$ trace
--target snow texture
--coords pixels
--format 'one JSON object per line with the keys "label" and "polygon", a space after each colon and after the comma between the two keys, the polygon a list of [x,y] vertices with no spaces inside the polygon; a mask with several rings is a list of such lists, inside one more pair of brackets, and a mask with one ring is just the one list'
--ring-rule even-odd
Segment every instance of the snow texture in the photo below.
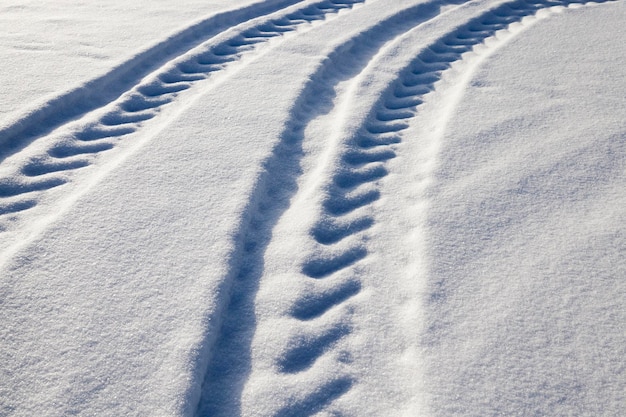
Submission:
{"label": "snow texture", "polygon": [[626,33],[625,1],[545,0],[313,0],[163,1],[5,0],[0,6],[0,349],[0,416],[11,416],[356,416],[622,416],[626,414],[626,238]]}

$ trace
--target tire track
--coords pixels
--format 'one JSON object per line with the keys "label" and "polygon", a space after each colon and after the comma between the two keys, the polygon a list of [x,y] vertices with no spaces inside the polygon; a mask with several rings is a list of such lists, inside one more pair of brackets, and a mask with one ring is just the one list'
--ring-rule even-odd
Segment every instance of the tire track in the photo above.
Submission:
{"label": "tire track", "polygon": [[[367,232],[375,223],[372,206],[382,196],[381,181],[389,172],[386,162],[396,157],[396,145],[402,142],[402,135],[428,94],[436,91],[436,84],[455,62],[463,60],[468,52],[483,53],[499,44],[501,38],[506,38],[537,21],[570,7],[599,2],[573,1],[530,1],[518,0],[501,5],[455,28],[420,52],[383,94],[369,115],[366,122],[356,134],[348,138],[335,164],[334,173],[324,188],[325,196],[321,203],[320,217],[309,232],[316,243],[313,253],[302,265],[301,273],[313,281],[306,292],[293,302],[290,315],[302,323],[301,329],[290,339],[287,348],[277,358],[277,369],[284,374],[300,374],[309,370],[326,355],[345,356],[345,350],[340,354],[334,351],[339,341],[353,331],[347,320],[337,320],[335,311],[362,290],[362,283],[358,280],[360,263],[370,255],[367,246]],[[297,403],[287,405],[277,415],[293,416],[308,415],[311,406],[320,395],[317,386]],[[321,407],[348,391],[356,381],[338,371],[332,377],[344,382],[342,390],[327,391],[328,398]],[[342,363],[336,362],[336,369],[341,369]],[[320,322],[318,326],[311,325],[312,321]],[[332,281],[331,286],[323,281]]]}
{"label": "tire track", "polygon": [[[265,272],[265,256],[278,220],[290,206],[290,201],[297,191],[297,180],[302,173],[301,164],[306,127],[314,120],[332,109],[339,83],[355,78],[384,44],[413,27],[436,16],[442,7],[455,2],[434,1],[408,7],[380,21],[332,51],[312,75],[294,104],[292,112],[279,143],[265,164],[264,171],[252,195],[242,228],[240,248],[233,256],[232,276],[228,279],[223,292],[229,296],[218,319],[222,321],[220,335],[208,335],[205,348],[208,364],[197,416],[242,415],[242,389],[252,370],[251,344],[257,325],[255,310],[256,294]],[[344,323],[313,335],[294,336],[291,348],[275,362],[280,374],[295,374],[309,369],[317,359],[327,351],[328,347],[352,331],[350,324]],[[354,381],[347,375],[341,375],[312,388],[310,394],[273,411],[271,415],[282,416],[295,416],[308,415],[314,410],[320,410],[349,390]],[[346,280],[321,299],[313,297],[298,304],[292,311],[293,316],[301,320],[312,321],[337,304],[360,291],[360,282]],[[354,263],[360,248],[330,262],[322,259],[307,266],[311,276],[320,278],[338,269],[346,263]],[[337,181],[360,181],[347,171],[346,176]],[[349,210],[349,204],[342,203],[336,208],[338,212]],[[370,225],[367,220],[358,226],[364,229]]]}
{"label": "tire track", "polygon": [[237,9],[221,12],[201,21],[174,35],[115,68],[110,72],[52,100],[13,123],[0,129],[0,161],[11,153],[19,150],[37,137],[92,110],[99,108],[114,100],[126,91],[139,83],[142,78],[165,63],[192,49],[208,39],[232,27],[290,6],[303,0],[266,0]]}
{"label": "tire track", "polygon": [[[251,54],[274,39],[280,39],[292,33],[301,32],[307,28],[333,17],[343,10],[350,10],[366,0],[322,0],[284,9],[266,18],[256,19],[231,29],[167,63],[110,104],[77,122],[68,124],[49,135],[37,139],[22,151],[5,160],[0,167],[0,232],[7,230],[26,212],[36,207],[48,191],[73,181],[80,170],[93,164],[101,154],[118,146],[128,135],[135,133],[187,90],[204,81],[213,79],[233,65],[242,65],[242,59],[252,59]],[[295,3],[282,1],[270,3],[281,5]],[[258,12],[268,11],[268,7],[260,7]]]}

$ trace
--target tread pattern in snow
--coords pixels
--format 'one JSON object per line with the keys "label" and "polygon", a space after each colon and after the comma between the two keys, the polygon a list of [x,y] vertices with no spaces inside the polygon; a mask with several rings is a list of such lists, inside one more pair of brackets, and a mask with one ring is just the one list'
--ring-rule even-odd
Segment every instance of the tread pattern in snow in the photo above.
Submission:
{"label": "tread pattern in snow", "polygon": [[[464,55],[495,36],[500,31],[507,31],[510,26],[549,8],[549,12],[558,12],[568,6],[575,7],[588,2],[567,1],[516,1],[504,4],[454,29],[420,52],[411,63],[388,88],[374,107],[362,128],[353,136],[347,139],[333,175],[328,182],[320,216],[310,233],[318,245],[302,267],[302,274],[320,284],[317,292],[313,283],[312,290],[293,303],[291,315],[303,323],[302,331],[289,340],[289,346],[277,359],[277,371],[288,374],[306,372],[324,355],[334,353],[338,358],[343,355],[333,351],[337,342],[354,331],[347,321],[324,318],[326,313],[361,292],[362,284],[358,279],[360,262],[368,257],[366,233],[375,223],[372,207],[382,196],[381,181],[389,172],[386,162],[396,157],[396,144],[402,143],[402,135],[427,95],[436,90],[436,84],[453,63],[464,59]],[[345,381],[345,391],[328,391],[328,403],[346,393],[358,381],[338,371],[332,376]],[[318,387],[313,386],[309,395],[299,402],[306,405],[319,395]],[[331,292],[320,282],[327,279],[339,282]],[[298,412],[284,411],[289,415],[303,415],[305,408],[300,408]],[[323,330],[310,324],[317,319]],[[328,320],[337,322],[328,327]],[[291,405],[281,410],[292,410]]]}
{"label": "tread pattern in snow", "polygon": [[92,164],[96,156],[117,146],[126,136],[135,132],[151,119],[157,116],[163,107],[177,98],[181,92],[206,79],[210,79],[213,73],[225,70],[231,65],[257,49],[259,44],[267,43],[270,39],[283,37],[290,32],[295,32],[314,22],[327,20],[345,9],[351,9],[365,0],[324,0],[258,23],[216,44],[209,41],[203,51],[186,54],[168,63],[145,79],[106,108],[106,112],[94,121],[71,124],[71,133],[51,134],[43,138],[46,142],[44,153],[29,156],[27,160],[19,162],[5,172],[0,171],[0,223],[6,229],[20,212],[36,207],[44,192],[70,182],[74,172]]}

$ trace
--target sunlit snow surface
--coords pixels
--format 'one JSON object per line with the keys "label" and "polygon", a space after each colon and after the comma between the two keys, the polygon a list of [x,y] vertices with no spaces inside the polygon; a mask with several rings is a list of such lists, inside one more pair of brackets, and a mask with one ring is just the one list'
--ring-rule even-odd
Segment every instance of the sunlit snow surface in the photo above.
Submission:
{"label": "sunlit snow surface", "polygon": [[626,284],[625,209],[626,191],[626,2],[562,1],[289,0],[104,2],[7,0],[0,5],[0,347],[0,416],[229,416],[621,416],[626,414]]}

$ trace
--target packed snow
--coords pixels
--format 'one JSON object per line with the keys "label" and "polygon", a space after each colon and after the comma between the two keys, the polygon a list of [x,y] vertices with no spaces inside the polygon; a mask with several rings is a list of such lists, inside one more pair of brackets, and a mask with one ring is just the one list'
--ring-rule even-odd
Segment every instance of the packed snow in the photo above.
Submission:
{"label": "packed snow", "polygon": [[625,1],[550,0],[258,0],[168,1],[4,0],[0,6],[0,354],[0,416],[279,416],[446,416],[626,416],[626,5]]}

